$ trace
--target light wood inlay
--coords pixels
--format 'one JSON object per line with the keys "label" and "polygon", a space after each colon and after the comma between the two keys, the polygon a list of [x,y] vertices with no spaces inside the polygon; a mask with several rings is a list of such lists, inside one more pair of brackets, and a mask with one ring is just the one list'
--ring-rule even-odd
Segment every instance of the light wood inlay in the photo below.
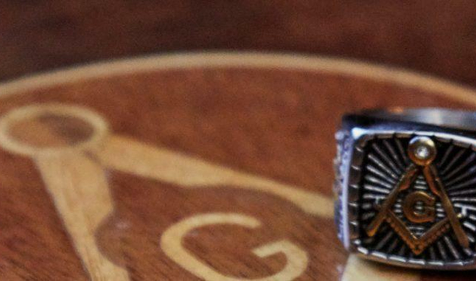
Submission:
{"label": "light wood inlay", "polygon": [[213,213],[211,214],[199,214],[181,221],[167,229],[162,236],[161,241],[161,246],[164,252],[174,261],[196,276],[208,281],[244,281],[248,280],[265,281],[276,281],[293,280],[301,275],[305,270],[308,264],[308,260],[307,253],[292,243],[286,240],[276,241],[253,249],[253,253],[260,258],[264,258],[283,253],[286,257],[286,265],[281,271],[271,276],[256,279],[240,278],[236,278],[223,275],[190,254],[182,245],[182,241],[183,237],[196,228],[224,224],[230,224],[253,229],[262,226],[261,222],[252,217],[231,213]]}
{"label": "light wood inlay", "polygon": [[127,271],[114,264],[102,255],[97,245],[94,233],[103,220],[112,215],[113,207],[106,178],[102,167],[87,155],[72,153],[63,155],[43,156],[35,160],[44,179],[45,184],[52,196],[55,204],[68,232],[72,238],[76,249],[90,275],[91,280],[97,281],[110,280],[124,281],[129,280]]}
{"label": "light wood inlay", "polygon": [[333,218],[333,199],[319,194],[306,191],[301,188],[284,184],[258,176],[247,174],[214,164],[179,153],[162,148],[156,148],[125,137],[114,136],[105,144],[103,150],[98,151],[98,156],[105,167],[161,181],[172,183],[182,187],[197,188],[209,188],[226,186],[263,192],[278,196],[293,203],[309,214],[329,218]]}

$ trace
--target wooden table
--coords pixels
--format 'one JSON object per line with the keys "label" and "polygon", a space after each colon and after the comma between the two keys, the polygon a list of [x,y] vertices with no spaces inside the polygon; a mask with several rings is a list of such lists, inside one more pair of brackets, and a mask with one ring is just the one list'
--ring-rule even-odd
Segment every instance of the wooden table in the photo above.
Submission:
{"label": "wooden table", "polygon": [[443,273],[410,271],[362,261],[346,254],[336,237],[333,224],[332,161],[335,151],[334,133],[342,113],[362,108],[397,106],[437,106],[472,109],[476,107],[476,91],[455,84],[405,71],[351,61],[292,55],[229,53],[199,53],[162,56],[116,61],[44,74],[0,85],[0,216],[0,280],[226,280],[473,280],[472,273]]}

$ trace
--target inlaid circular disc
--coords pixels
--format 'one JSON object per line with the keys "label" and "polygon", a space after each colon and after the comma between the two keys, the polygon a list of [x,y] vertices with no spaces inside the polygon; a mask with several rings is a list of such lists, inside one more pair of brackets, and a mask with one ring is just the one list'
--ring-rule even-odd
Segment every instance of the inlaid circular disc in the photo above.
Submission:
{"label": "inlaid circular disc", "polygon": [[[44,74],[0,85],[0,280],[255,280],[452,280],[473,280],[471,273],[449,274],[411,271],[362,261],[348,255],[338,240],[333,222],[333,158],[335,154],[335,130],[343,113],[371,107],[412,107],[431,106],[472,109],[476,107],[476,91],[420,74],[357,62],[293,55],[204,53],[151,57],[103,63]],[[417,151],[424,157],[426,152],[422,149]]]}

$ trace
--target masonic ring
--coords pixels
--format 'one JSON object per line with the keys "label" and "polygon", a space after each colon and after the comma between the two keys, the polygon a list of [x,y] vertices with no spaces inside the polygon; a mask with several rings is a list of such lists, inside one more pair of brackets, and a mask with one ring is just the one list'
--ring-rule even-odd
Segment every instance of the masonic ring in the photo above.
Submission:
{"label": "masonic ring", "polygon": [[344,116],[341,127],[337,133],[338,151],[335,161],[336,180],[334,187],[337,197],[335,208],[335,215],[339,238],[348,250],[362,257],[377,261],[408,267],[438,269],[476,269],[476,112],[441,109],[405,109],[397,108],[389,110],[370,110]]}

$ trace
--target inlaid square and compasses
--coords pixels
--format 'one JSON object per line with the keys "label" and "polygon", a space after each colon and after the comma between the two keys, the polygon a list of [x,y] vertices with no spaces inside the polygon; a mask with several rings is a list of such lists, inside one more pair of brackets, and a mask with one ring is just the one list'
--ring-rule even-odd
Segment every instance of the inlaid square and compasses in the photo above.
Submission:
{"label": "inlaid square and compasses", "polygon": [[[365,230],[369,237],[375,236],[384,222],[387,222],[409,247],[415,255],[419,255],[429,246],[449,231],[453,231],[457,241],[462,248],[469,248],[469,242],[468,237],[464,231],[460,222],[461,214],[457,214],[454,209],[451,201],[446,191],[442,181],[439,177],[437,169],[433,162],[437,155],[437,149],[433,140],[427,137],[415,137],[410,142],[408,146],[407,152],[411,162],[407,167],[383,203],[375,206],[378,212],[372,220]],[[402,209],[406,219],[415,224],[434,223],[426,232],[419,236],[412,232],[406,224],[393,210],[399,196],[403,191],[408,190],[417,179],[418,175],[422,175],[430,190],[426,191],[417,190],[410,193],[403,199]],[[437,200],[439,200],[446,214],[445,218],[436,221],[435,206]]]}

